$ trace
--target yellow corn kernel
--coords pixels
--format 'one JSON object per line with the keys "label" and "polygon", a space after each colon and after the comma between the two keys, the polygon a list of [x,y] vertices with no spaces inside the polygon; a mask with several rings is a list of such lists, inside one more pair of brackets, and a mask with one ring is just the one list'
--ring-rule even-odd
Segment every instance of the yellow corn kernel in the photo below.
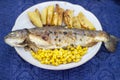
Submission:
{"label": "yellow corn kernel", "polygon": [[63,64],[66,64],[67,62],[68,61],[64,61]]}
{"label": "yellow corn kernel", "polygon": [[75,58],[74,54],[71,58],[74,59],[75,59]]}
{"label": "yellow corn kernel", "polygon": [[81,60],[79,59],[74,59],[74,62],[79,62]]}
{"label": "yellow corn kernel", "polygon": [[76,57],[74,58],[80,59],[82,57],[78,54],[74,56]]}
{"label": "yellow corn kernel", "polygon": [[73,60],[70,58],[66,60],[68,61],[66,62],[71,62]]}
{"label": "yellow corn kernel", "polygon": [[45,64],[45,61],[41,61],[41,64]]}
{"label": "yellow corn kernel", "polygon": [[83,56],[85,55],[85,52],[81,52],[80,55]]}

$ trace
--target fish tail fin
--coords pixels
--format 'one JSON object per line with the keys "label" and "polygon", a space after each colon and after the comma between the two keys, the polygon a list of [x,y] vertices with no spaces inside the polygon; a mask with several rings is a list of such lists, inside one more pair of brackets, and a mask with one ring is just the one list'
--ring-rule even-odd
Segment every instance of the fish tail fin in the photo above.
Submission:
{"label": "fish tail fin", "polygon": [[109,38],[110,39],[106,42],[104,42],[106,48],[109,52],[113,52],[117,49],[116,48],[118,41],[120,41],[120,39],[119,39],[116,37],[112,35],[110,35]]}

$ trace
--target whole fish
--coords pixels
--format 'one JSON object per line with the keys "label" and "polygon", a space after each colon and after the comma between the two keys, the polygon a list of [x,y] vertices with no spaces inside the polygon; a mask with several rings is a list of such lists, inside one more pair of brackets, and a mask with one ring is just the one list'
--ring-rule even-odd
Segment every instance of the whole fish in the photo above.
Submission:
{"label": "whole fish", "polygon": [[65,47],[69,45],[75,45],[73,46],[80,45],[83,47],[90,47],[94,45],[99,42],[104,42],[105,46],[106,47],[108,51],[113,52],[115,51],[118,40],[118,38],[103,31],[84,30],[80,29],[72,28],[72,29],[61,27],[49,27],[51,26],[47,27],[37,28],[25,29],[17,30],[12,32],[5,37],[5,42],[9,45],[13,47],[28,47],[34,50],[38,49],[39,48],[48,49],[52,49]]}

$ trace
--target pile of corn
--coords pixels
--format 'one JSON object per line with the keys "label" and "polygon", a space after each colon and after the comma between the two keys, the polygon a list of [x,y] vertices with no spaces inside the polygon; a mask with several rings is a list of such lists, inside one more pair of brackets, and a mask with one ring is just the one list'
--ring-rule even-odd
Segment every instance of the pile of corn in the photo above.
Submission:
{"label": "pile of corn", "polygon": [[32,56],[43,64],[50,64],[56,66],[60,65],[61,64],[66,64],[72,62],[79,62],[84,54],[86,54],[86,53],[88,49],[87,47],[83,48],[82,47],[78,45],[77,47],[68,46],[66,49],[61,48],[59,49],[49,50],[51,49],[48,50],[40,49],[36,52],[31,51]]}

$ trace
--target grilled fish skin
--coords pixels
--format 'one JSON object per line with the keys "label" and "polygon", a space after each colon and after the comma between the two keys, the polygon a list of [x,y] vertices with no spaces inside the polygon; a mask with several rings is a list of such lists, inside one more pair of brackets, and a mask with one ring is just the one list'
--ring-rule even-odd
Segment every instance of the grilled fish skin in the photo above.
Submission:
{"label": "grilled fish skin", "polygon": [[113,52],[115,51],[118,40],[117,38],[111,35],[110,35],[104,31],[98,31],[88,30],[84,30],[73,28],[72,29],[61,27],[49,27],[51,26],[47,27],[37,28],[25,29],[17,30],[12,32],[5,37],[5,42],[9,45],[15,47],[27,47],[25,46],[29,47],[34,45],[35,49],[33,47],[31,48],[35,50],[39,48],[48,49],[52,49],[65,47],[69,45],[75,45],[73,46],[80,45],[84,47],[90,47],[94,45],[99,42],[103,42],[105,43],[105,47],[106,47],[108,51]]}

